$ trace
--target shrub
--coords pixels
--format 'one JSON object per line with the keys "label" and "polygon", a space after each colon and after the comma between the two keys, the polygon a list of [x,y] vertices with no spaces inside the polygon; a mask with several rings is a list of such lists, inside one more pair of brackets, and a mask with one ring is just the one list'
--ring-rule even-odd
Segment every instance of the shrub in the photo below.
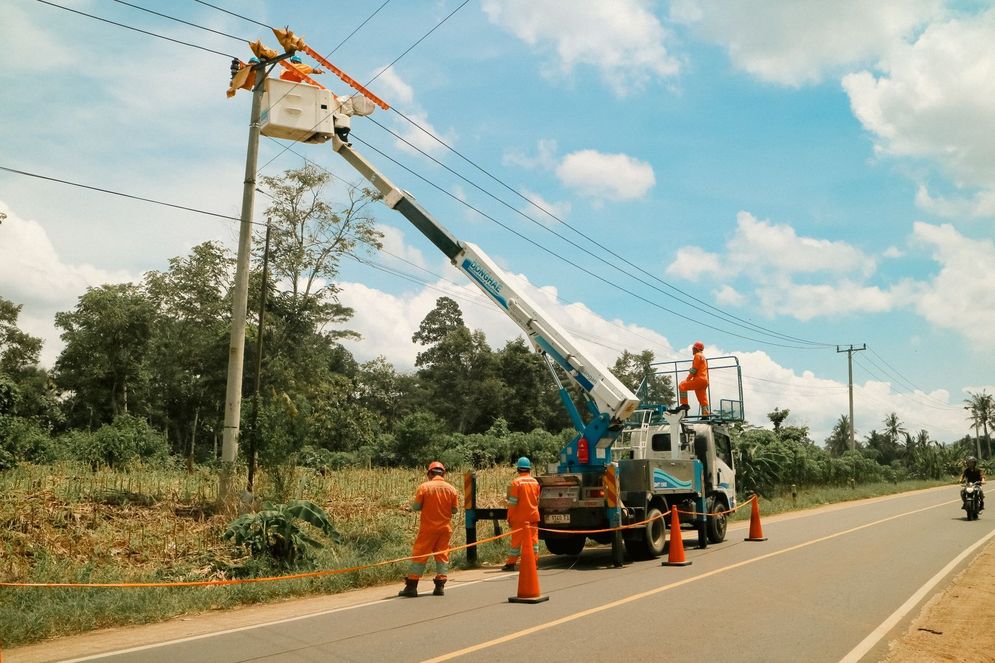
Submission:
{"label": "shrub", "polygon": [[337,543],[340,539],[327,514],[321,507],[307,500],[295,500],[286,504],[263,503],[261,511],[241,516],[230,523],[222,538],[228,540],[245,549],[255,559],[265,558],[284,568],[298,566],[313,559],[311,549],[324,547],[321,542],[311,537],[299,526],[298,521],[309,524]]}
{"label": "shrub", "polygon": [[54,454],[87,463],[94,469],[103,466],[114,468],[121,468],[136,460],[156,464],[162,464],[168,461],[168,442],[162,434],[151,427],[145,420],[129,415],[119,415],[112,423],[103,425],[96,432],[73,431],[62,437]]}

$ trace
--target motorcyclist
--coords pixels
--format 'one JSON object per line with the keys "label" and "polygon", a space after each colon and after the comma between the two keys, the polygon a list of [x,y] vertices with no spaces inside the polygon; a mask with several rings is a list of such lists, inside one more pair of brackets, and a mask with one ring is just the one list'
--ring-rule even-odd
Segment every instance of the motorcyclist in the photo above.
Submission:
{"label": "motorcyclist", "polygon": [[[964,484],[975,483],[984,484],[984,479],[981,469],[978,467],[978,463],[975,457],[971,456],[966,459],[966,466],[961,476],[961,481]],[[979,511],[984,509],[984,492],[979,488]],[[966,491],[963,486],[961,491],[962,503],[962,509],[967,509],[966,498]]]}

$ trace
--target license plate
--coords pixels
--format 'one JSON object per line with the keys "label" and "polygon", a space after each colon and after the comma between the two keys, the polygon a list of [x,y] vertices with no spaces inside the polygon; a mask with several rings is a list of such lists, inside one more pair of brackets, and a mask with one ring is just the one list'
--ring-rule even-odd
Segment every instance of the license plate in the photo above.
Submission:
{"label": "license plate", "polygon": [[545,522],[551,524],[570,524],[570,514],[549,514],[545,516]]}

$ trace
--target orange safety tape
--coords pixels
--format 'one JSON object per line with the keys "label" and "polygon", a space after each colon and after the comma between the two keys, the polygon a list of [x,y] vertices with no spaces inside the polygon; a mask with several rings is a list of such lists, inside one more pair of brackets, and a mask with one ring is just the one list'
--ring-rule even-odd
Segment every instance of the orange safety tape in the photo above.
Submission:
{"label": "orange safety tape", "polygon": [[343,71],[331,63],[309,46],[305,45],[303,50],[320,63],[326,66],[331,71],[347,84],[351,86],[384,110],[389,110],[390,106],[362,85],[343,72]]}
{"label": "orange safety tape", "polygon": [[[538,531],[574,534],[586,534],[603,533],[617,531],[639,527],[657,519],[664,518],[670,514],[670,510],[659,516],[634,523],[613,528],[597,529],[590,530],[560,529],[538,527]],[[701,515],[712,516],[721,515],[731,513],[736,511],[751,503],[757,497],[754,495],[749,499],[733,509],[711,513],[707,512]],[[678,514],[691,515],[700,515],[695,511],[688,511],[678,510]]]}
{"label": "orange safety tape", "polygon": [[[256,578],[202,581],[115,583],[34,583],[0,582],[0,587],[68,588],[134,588],[223,586],[278,581],[335,575],[411,560],[424,555],[412,556],[384,561],[372,564],[339,569],[332,569],[280,576]],[[480,540],[474,543],[453,547],[443,551],[435,551],[429,555],[441,552],[454,552],[510,536],[525,528],[519,528],[505,533]]]}

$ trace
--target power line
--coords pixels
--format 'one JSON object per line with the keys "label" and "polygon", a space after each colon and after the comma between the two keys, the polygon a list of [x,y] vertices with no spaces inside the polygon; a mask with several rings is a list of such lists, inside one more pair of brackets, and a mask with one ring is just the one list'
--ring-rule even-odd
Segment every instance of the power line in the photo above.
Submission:
{"label": "power line", "polygon": [[[379,72],[366,82],[363,87],[367,87],[406,55],[446,22],[469,2],[469,0],[465,0],[427,32],[419,38],[410,46]],[[257,172],[265,168],[287,151],[289,150],[289,145],[280,152],[264,164]],[[316,124],[310,129],[313,129],[323,122],[335,112],[328,113]]]}
{"label": "power line", "polygon": [[219,11],[228,14],[247,21],[266,28],[273,29],[272,26],[242,15],[217,6],[203,0],[193,0],[201,4]]}
{"label": "power line", "polygon": [[[733,319],[754,329],[782,339],[818,346],[832,347],[832,344],[808,340],[784,334],[761,326],[717,308],[645,270],[565,221],[553,213],[524,195],[464,155],[414,120],[392,107],[394,112],[464,161],[520,198],[527,203],[576,233],[610,255],[676,292],[724,316],[727,322]],[[371,118],[372,121],[383,129],[472,186],[485,193],[527,219],[574,246],[580,249],[578,245],[552,230],[513,206],[491,194],[453,170],[408,141]],[[672,294],[660,292],[713,317],[718,316],[677,298]],[[587,251],[591,255],[617,269],[618,267]],[[643,281],[623,270],[619,269],[623,273],[649,286]]]}
{"label": "power line", "polygon": [[[94,186],[48,176],[12,168],[0,166],[0,170],[20,175],[90,190],[167,207],[173,208],[227,220],[240,221],[238,217],[231,216],[191,207],[167,202]],[[256,222],[251,222],[255,225],[265,226],[266,225]]]}
{"label": "power line", "polygon": [[239,37],[194,23],[169,15],[165,14],[121,0],[113,0],[116,2],[123,5],[183,24],[226,37],[240,41],[248,44],[251,40]]}
{"label": "power line", "polygon": [[193,48],[223,56],[227,58],[236,58],[236,56],[209,48],[169,37],[122,23],[97,16],[84,12],[57,4],[48,0],[35,0],[38,2],[70,12],[136,32]]}

